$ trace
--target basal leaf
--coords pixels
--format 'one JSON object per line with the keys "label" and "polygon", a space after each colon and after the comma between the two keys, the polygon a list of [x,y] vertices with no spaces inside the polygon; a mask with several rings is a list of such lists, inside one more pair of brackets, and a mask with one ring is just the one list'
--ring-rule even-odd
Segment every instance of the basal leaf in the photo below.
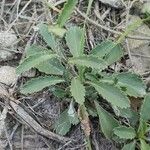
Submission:
{"label": "basal leaf", "polygon": [[57,23],[60,27],[64,26],[66,22],[67,21],[74,10],[75,7],[78,1],[79,0],[67,0],[67,1],[62,10],[58,18]]}
{"label": "basal leaf", "polygon": [[112,41],[108,40],[106,41],[105,41],[101,43],[94,48],[92,49],[91,54],[96,55],[98,57],[103,58],[106,54],[110,53],[111,50],[114,45]]}
{"label": "basal leaf", "polygon": [[72,58],[71,57],[69,61],[72,65],[73,64],[86,67],[91,67],[93,69],[103,70],[103,69],[107,68],[107,63],[103,60],[97,57],[93,56],[89,55],[91,56],[83,56]]}
{"label": "basal leaf", "polygon": [[58,59],[54,58],[43,62],[36,66],[37,69],[41,72],[43,72],[47,74],[62,75],[63,75],[64,71],[64,67],[63,66]]}
{"label": "basal leaf", "polygon": [[55,35],[61,37],[59,38],[63,38],[64,34],[66,33],[66,29],[63,28],[58,26],[59,25],[54,25],[56,26],[49,26],[48,29],[49,32],[54,34]]}
{"label": "basal leaf", "polygon": [[54,128],[56,132],[57,133],[61,135],[65,135],[68,131],[69,133],[69,131],[71,127],[71,125],[76,125],[79,121],[78,116],[77,118],[77,114],[74,110],[74,114],[72,115],[71,113],[71,116],[68,112],[70,108],[68,109],[67,109],[63,112],[61,113],[57,121],[55,122],[54,127]]}
{"label": "basal leaf", "polygon": [[41,36],[42,36],[44,40],[51,49],[54,50],[57,48],[57,44],[54,37],[52,33],[50,33],[48,29],[48,25],[44,24],[40,24],[38,25],[39,29],[39,32]]}
{"label": "basal leaf", "polygon": [[141,119],[143,119],[145,121],[150,120],[150,114],[149,116],[150,112],[150,93],[146,95],[144,99],[143,103],[141,107],[140,115]]}
{"label": "basal leaf", "polygon": [[83,55],[84,47],[85,38],[84,37],[84,30],[79,28],[80,27],[71,27],[68,31],[66,35],[66,41],[71,53],[73,56],[74,57],[78,57],[82,55]]}
{"label": "basal leaf", "polygon": [[135,150],[136,142],[134,141],[128,144],[125,144],[123,148],[121,149],[124,150]]}
{"label": "basal leaf", "polygon": [[68,112],[67,108],[65,111],[61,113],[58,119],[54,124],[54,128],[57,134],[64,135],[68,132],[69,132],[70,128],[71,128],[71,124],[69,120],[67,110]]}
{"label": "basal leaf", "polygon": [[116,43],[114,43],[114,46],[109,53],[105,55],[104,60],[110,65],[120,60],[123,55],[123,50],[120,45],[116,45]]}
{"label": "basal leaf", "polygon": [[41,46],[34,44],[32,45],[27,47],[25,51],[26,57],[32,56],[37,54],[41,54],[42,55],[45,51],[45,53],[48,52],[52,52],[52,51],[45,48]]}
{"label": "basal leaf", "polygon": [[116,77],[118,82],[116,83],[121,87],[122,87],[126,89],[125,92],[130,96],[139,97],[143,97],[146,93],[146,88],[143,82],[139,77],[138,75],[130,73],[120,73],[122,74],[118,74]]}
{"label": "basal leaf", "polygon": [[150,150],[150,145],[146,143],[143,139],[140,139],[141,146],[141,150]]}
{"label": "basal leaf", "polygon": [[114,106],[120,107],[121,108],[125,108],[130,107],[130,103],[128,97],[119,90],[121,89],[119,89],[113,85],[106,83],[101,83],[87,82],[95,88],[100,95]]}
{"label": "basal leaf", "polygon": [[98,102],[95,101],[95,104],[99,118],[101,129],[104,134],[106,138],[111,139],[112,137],[113,129],[119,126],[119,122],[110,114],[100,106],[99,106]]}
{"label": "basal leaf", "polygon": [[23,62],[21,62],[21,63],[17,68],[16,70],[17,74],[20,74],[34,67],[43,62],[47,60],[49,60],[58,56],[56,54],[52,54],[44,53],[42,54],[37,54],[29,57],[23,60]]}
{"label": "basal leaf", "polygon": [[65,81],[61,78],[52,76],[46,76],[44,77],[40,77],[32,79],[25,83],[21,89],[21,93],[26,94],[28,94],[40,91],[41,90],[46,87],[57,84]]}
{"label": "basal leaf", "polygon": [[96,46],[92,51],[91,53],[94,55],[96,55],[98,57],[103,58],[106,62],[107,60],[108,65],[110,65],[119,60],[123,55],[123,51],[120,45],[115,43],[116,42],[113,42],[109,40],[102,42],[101,44]]}
{"label": "basal leaf", "polygon": [[113,131],[115,135],[116,135],[121,139],[134,139],[136,137],[136,133],[134,129],[135,128],[123,126],[120,126],[115,128],[114,127]]}
{"label": "basal leaf", "polygon": [[72,79],[71,83],[71,87],[70,91],[71,89],[71,93],[74,98],[76,102],[82,105],[84,103],[85,99],[85,88],[78,78],[76,78],[76,77]]}

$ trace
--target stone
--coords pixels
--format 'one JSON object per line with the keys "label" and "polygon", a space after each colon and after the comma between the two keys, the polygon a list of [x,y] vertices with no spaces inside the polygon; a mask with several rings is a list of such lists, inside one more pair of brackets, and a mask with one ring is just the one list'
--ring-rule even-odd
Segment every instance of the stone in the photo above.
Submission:
{"label": "stone", "polygon": [[4,66],[0,67],[0,82],[7,85],[10,85],[15,83],[17,79],[16,70],[16,68],[8,66]]}
{"label": "stone", "polygon": [[13,31],[8,31],[10,32],[5,31],[1,31],[0,34],[0,62],[2,61],[6,61],[10,60],[14,58],[14,53],[12,51],[14,50],[15,46],[14,42],[15,43],[17,39],[17,37]]}

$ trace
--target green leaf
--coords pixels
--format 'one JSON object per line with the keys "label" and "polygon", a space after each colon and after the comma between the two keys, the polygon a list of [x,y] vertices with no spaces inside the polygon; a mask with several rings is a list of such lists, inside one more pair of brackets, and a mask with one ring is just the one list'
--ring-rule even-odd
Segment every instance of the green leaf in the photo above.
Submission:
{"label": "green leaf", "polygon": [[59,87],[53,86],[51,87],[50,88],[50,92],[52,92],[55,97],[61,98],[65,98],[65,96],[69,93],[65,92],[67,91]]}
{"label": "green leaf", "polygon": [[141,146],[141,150],[150,150],[150,145],[146,143],[143,139],[140,139]]}
{"label": "green leaf", "polygon": [[108,40],[106,41],[105,41],[98,45],[94,48],[92,49],[91,54],[96,55],[98,57],[103,58],[106,54],[110,53],[111,50],[114,45],[112,41]]}
{"label": "green leaf", "polygon": [[68,132],[69,132],[70,128],[71,128],[71,124],[68,118],[68,114],[67,111],[69,110],[66,109],[65,111],[61,113],[58,119],[54,124],[53,126],[57,134],[64,135]]}
{"label": "green leaf", "polygon": [[34,44],[32,45],[27,47],[25,51],[26,57],[32,56],[37,54],[41,54],[42,55],[45,51],[45,53],[48,52],[52,52],[52,51],[47,49],[44,47]]}
{"label": "green leaf", "polygon": [[84,103],[85,99],[85,88],[78,78],[76,78],[76,77],[72,79],[71,83],[71,87],[70,91],[71,89],[71,93],[74,98],[76,102],[82,105]]}
{"label": "green leaf", "polygon": [[118,82],[116,83],[121,87],[125,88],[126,89],[125,92],[130,96],[138,97],[142,97],[146,94],[146,90],[145,90],[146,88],[143,82],[139,77],[138,75],[130,73],[123,73],[116,75],[116,77]]}
{"label": "green leaf", "polygon": [[[49,60],[47,60],[42,62],[36,66],[34,67],[36,68],[41,72],[43,72],[47,74],[62,75],[63,75],[64,69],[63,65],[62,65],[58,59],[54,58],[53,58]],[[32,56],[36,54],[41,54],[42,56],[43,52],[47,52],[50,51],[51,53],[51,50],[48,50],[43,47],[39,46],[34,44],[35,45],[32,45],[26,48],[26,57]]]}
{"label": "green leaf", "polygon": [[78,123],[79,123],[79,118],[78,120],[77,114],[78,113],[74,112],[75,114],[74,115],[75,117],[74,118],[68,114],[68,109],[66,109],[62,114],[61,112],[60,116],[56,122],[55,121],[54,128],[56,132],[57,133],[61,135],[65,135],[68,131],[69,132],[70,129],[72,124],[75,125]]}
{"label": "green leaf", "polygon": [[61,27],[65,25],[66,21],[67,21],[74,10],[75,7],[78,1],[79,0],[67,0],[66,4],[64,5],[63,9],[60,14],[58,18],[57,24]]}
{"label": "green leaf", "polygon": [[91,85],[96,89],[99,94],[114,106],[120,107],[121,108],[125,108],[130,107],[130,102],[127,96],[122,93],[120,89],[119,89],[113,85],[106,83],[101,83],[87,82]]}
{"label": "green leaf", "polygon": [[116,45],[116,43],[114,43],[114,47],[112,47],[111,51],[107,54],[105,55],[104,60],[110,65],[120,60],[123,55],[123,50],[120,45]]}
{"label": "green leaf", "polygon": [[79,123],[79,121],[78,116],[74,107],[74,106],[73,102],[71,102],[67,113],[68,113],[69,120],[71,124],[75,125]]}
{"label": "green leaf", "polygon": [[64,82],[65,81],[61,78],[52,76],[46,76],[44,77],[40,77],[32,79],[25,83],[21,89],[21,93],[26,94],[28,94],[40,91],[41,90],[46,87],[57,84],[58,83]]}
{"label": "green leaf", "polygon": [[122,149],[123,150],[135,150],[136,142],[134,141],[130,143],[125,145],[124,146]]}
{"label": "green leaf", "polygon": [[100,106],[99,106],[98,102],[95,101],[95,104],[99,118],[101,129],[104,134],[106,138],[111,139],[112,137],[112,133],[114,128],[119,126],[119,122],[110,114]]}
{"label": "green leaf", "polygon": [[43,72],[47,74],[59,75],[63,75],[64,71],[64,67],[63,66],[58,59],[54,58],[53,59],[45,61],[36,66],[37,69],[41,72]]}
{"label": "green leaf", "polygon": [[109,40],[106,41],[102,42],[101,44],[96,46],[92,51],[92,54],[98,57],[103,58],[107,61],[108,65],[110,65],[119,60],[123,55],[123,51],[121,47],[119,47],[121,46]]}
{"label": "green leaf", "polygon": [[118,136],[119,138],[124,139],[132,139],[136,137],[136,133],[134,129],[135,128],[123,126],[120,126],[113,129],[114,134]]}
{"label": "green leaf", "polygon": [[141,119],[143,119],[145,121],[150,120],[150,114],[149,116],[150,112],[150,93],[146,95],[144,99],[143,103],[141,107],[140,115]]}
{"label": "green leaf", "polygon": [[48,29],[49,32],[54,34],[55,35],[61,37],[59,38],[63,38],[63,37],[66,32],[66,29],[62,28],[57,25],[53,26],[49,26]]}
{"label": "green leaf", "polygon": [[42,54],[37,54],[29,57],[23,60],[23,62],[21,62],[21,63],[17,68],[16,70],[17,74],[20,74],[34,67],[35,67],[41,63],[47,60],[57,57],[57,55],[56,54],[52,54],[44,53]]}
{"label": "green leaf", "polygon": [[70,58],[69,63],[79,65],[79,66],[90,67],[93,69],[97,69],[102,70],[106,68],[107,68],[107,63],[103,60],[97,57],[93,56],[89,56],[91,55],[87,56],[83,56],[72,58]]}
{"label": "green leaf", "polygon": [[41,36],[42,36],[44,40],[51,49],[53,50],[57,49],[57,44],[54,37],[52,33],[50,33],[48,29],[48,25],[44,24],[40,24],[38,25],[39,29],[39,32]]}
{"label": "green leaf", "polygon": [[82,55],[83,55],[84,47],[85,38],[84,37],[84,30],[79,28],[80,27],[71,27],[68,31],[66,35],[66,41],[71,53],[73,56],[74,57],[78,57]]}
{"label": "green leaf", "polygon": [[147,131],[148,127],[146,121],[145,121],[142,119],[140,119],[139,122],[139,127],[137,132],[138,134],[138,138],[145,138],[145,135]]}

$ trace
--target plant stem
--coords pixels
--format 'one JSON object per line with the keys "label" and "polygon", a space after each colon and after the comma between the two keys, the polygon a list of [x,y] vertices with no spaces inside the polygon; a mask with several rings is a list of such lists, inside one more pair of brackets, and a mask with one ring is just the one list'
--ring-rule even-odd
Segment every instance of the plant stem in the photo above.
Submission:
{"label": "plant stem", "polygon": [[86,149],[88,150],[92,150],[91,142],[90,137],[89,135],[88,137],[86,137],[87,146]]}

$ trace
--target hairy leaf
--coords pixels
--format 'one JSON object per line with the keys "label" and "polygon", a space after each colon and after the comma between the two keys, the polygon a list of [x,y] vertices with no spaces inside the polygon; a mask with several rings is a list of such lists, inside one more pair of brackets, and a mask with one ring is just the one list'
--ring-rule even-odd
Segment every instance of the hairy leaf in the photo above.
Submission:
{"label": "hairy leaf", "polygon": [[71,27],[68,31],[66,35],[66,41],[71,53],[74,57],[78,57],[82,55],[83,55],[84,47],[85,38],[84,37],[84,33],[83,29],[81,29],[78,27]]}
{"label": "hairy leaf", "polygon": [[52,51],[47,49],[44,47],[34,44],[32,45],[27,47],[25,53],[26,51],[26,57],[32,56],[37,54],[41,54],[42,55],[45,51],[45,53],[48,52],[52,52]]}
{"label": "hairy leaf", "polygon": [[122,74],[118,74],[116,77],[118,81],[117,84],[121,87],[122,87],[126,89],[125,91],[128,95],[136,97],[142,97],[146,94],[146,90],[145,90],[146,88],[143,82],[139,77],[138,75],[130,73],[120,73]]}
{"label": "hairy leaf", "polygon": [[84,103],[85,99],[85,88],[78,78],[76,78],[76,77],[72,79],[71,83],[71,87],[70,91],[71,89],[71,93],[74,98],[76,102],[82,105]]}
{"label": "hairy leaf", "polygon": [[104,58],[104,60],[106,60],[108,64],[109,65],[110,65],[119,60],[123,55],[123,51],[121,47],[119,47],[121,46],[109,40],[102,42],[101,44],[96,46],[92,51],[92,54],[98,56],[96,57]]}
{"label": "hairy leaf", "polygon": [[57,121],[55,122],[54,127],[54,128],[56,132],[57,133],[61,135],[65,135],[68,131],[69,133],[70,127],[71,129],[71,124],[68,118],[68,114],[67,111],[69,110],[65,110],[65,111],[61,113]]}
{"label": "hairy leaf", "polygon": [[40,77],[32,79],[27,82],[26,82],[21,89],[21,93],[26,94],[28,94],[40,91],[41,90],[46,87],[57,84],[58,83],[64,82],[65,81],[61,78],[52,76],[47,76],[43,77]]}
{"label": "hairy leaf", "polygon": [[128,97],[121,92],[120,89],[119,89],[113,85],[111,85],[107,83],[101,83],[87,82],[90,84],[96,89],[99,94],[114,106],[120,107],[121,108],[125,108],[130,107],[130,103]]}
{"label": "hairy leaf", "polygon": [[149,116],[150,112],[150,93],[146,95],[144,99],[143,103],[141,107],[140,115],[141,119],[144,119],[142,120],[146,121],[150,119],[150,114]]}
{"label": "hairy leaf", "polygon": [[21,62],[21,63],[17,68],[16,70],[17,74],[20,74],[34,67],[35,67],[41,63],[47,60],[49,60],[58,56],[56,54],[52,54],[45,53],[41,54],[37,54],[29,57],[23,60],[25,61]]}
{"label": "hairy leaf", "polygon": [[124,146],[122,149],[123,150],[135,150],[136,142],[134,141],[130,143],[125,145]]}
{"label": "hairy leaf", "polygon": [[119,138],[124,139],[132,139],[136,137],[136,133],[134,129],[135,128],[123,126],[120,126],[113,129],[114,134],[118,136]]}
{"label": "hairy leaf", "polygon": [[66,4],[64,5],[63,9],[58,18],[57,24],[61,27],[65,25],[66,21],[67,21],[74,10],[75,7],[78,1],[79,0],[67,0]]}
{"label": "hairy leaf", "polygon": [[66,32],[66,29],[62,28],[57,25],[53,26],[49,26],[48,29],[49,32],[54,34],[55,35],[61,37],[59,38],[63,38],[63,37]]}
{"label": "hairy leaf", "polygon": [[101,58],[103,58],[106,54],[110,53],[111,50],[113,46],[114,45],[112,41],[108,40],[106,41],[105,41],[98,45],[94,48],[92,49],[91,54],[95,55]]}
{"label": "hairy leaf", "polygon": [[104,60],[110,65],[120,60],[123,55],[123,50],[120,45],[116,45],[116,43],[114,43],[114,46],[109,53],[105,55]]}
{"label": "hairy leaf", "polygon": [[69,132],[70,129],[72,124],[75,125],[79,122],[77,115],[76,111],[75,113],[74,111],[75,115],[73,119],[68,113],[68,109],[65,110],[65,111],[61,113],[57,121],[55,122],[54,127],[54,128],[56,132],[57,133],[61,135],[65,135],[68,131]]}
{"label": "hairy leaf", "polygon": [[101,129],[104,134],[106,138],[111,139],[112,137],[112,133],[114,128],[119,126],[119,122],[110,114],[100,106],[99,106],[98,102],[95,101],[95,104],[99,118]]}
{"label": "hairy leaf", "polygon": [[37,69],[41,72],[43,72],[47,74],[62,75],[63,75],[64,71],[64,67],[63,66],[58,59],[54,58],[53,59],[45,61],[36,66]]}
{"label": "hairy leaf", "polygon": [[141,146],[141,150],[150,150],[150,145],[146,143],[143,139],[140,139]]}
{"label": "hairy leaf", "polygon": [[72,64],[75,64],[80,66],[91,67],[93,69],[103,70],[103,69],[107,68],[107,63],[103,60],[97,57],[93,56],[79,56],[81,57],[70,58],[69,62]]}
{"label": "hairy leaf", "polygon": [[55,50],[57,48],[57,44],[54,37],[52,33],[50,33],[48,29],[48,25],[44,24],[40,24],[38,25],[39,29],[39,32],[41,36],[42,36],[44,40],[51,49]]}

